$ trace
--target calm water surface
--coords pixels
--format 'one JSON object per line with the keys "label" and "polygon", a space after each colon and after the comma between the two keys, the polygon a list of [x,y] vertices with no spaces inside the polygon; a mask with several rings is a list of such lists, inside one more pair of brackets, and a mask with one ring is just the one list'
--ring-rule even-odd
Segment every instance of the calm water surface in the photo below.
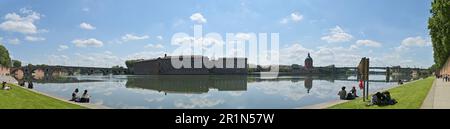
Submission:
{"label": "calm water surface", "polygon": [[[347,91],[353,86],[358,86],[358,82],[352,80],[357,79],[353,76],[331,77],[309,76],[284,76],[274,79],[265,79],[255,76],[153,76],[114,76],[74,76],[65,78],[51,79],[35,82],[35,89],[39,91],[43,92],[63,98],[69,99],[74,89],[78,88],[82,91],[86,89],[90,92],[92,103],[107,106],[113,108],[146,108],[155,109],[162,108],[166,109],[191,108],[218,108],[223,109],[260,108],[267,109],[265,108],[285,109],[296,108],[336,100],[338,99],[337,93],[342,86],[347,86]],[[370,82],[370,89],[373,91],[387,88],[397,85],[393,82],[382,82],[387,78],[383,75],[372,75],[370,79],[377,80],[376,82]]]}

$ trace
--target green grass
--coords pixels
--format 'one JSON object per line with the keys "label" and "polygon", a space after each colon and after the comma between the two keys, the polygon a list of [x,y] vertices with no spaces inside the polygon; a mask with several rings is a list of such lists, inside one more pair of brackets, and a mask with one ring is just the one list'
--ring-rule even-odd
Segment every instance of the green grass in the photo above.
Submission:
{"label": "green grass", "polygon": [[388,90],[391,94],[391,97],[397,100],[399,102],[398,103],[394,105],[382,106],[376,106],[378,105],[371,106],[367,106],[368,102],[363,102],[362,98],[360,98],[347,102],[329,107],[329,109],[418,109],[420,108],[430,89],[435,79],[434,77],[431,77],[424,79],[402,85],[392,89]]}
{"label": "green grass", "polygon": [[6,84],[12,87],[12,89],[10,90],[0,90],[0,109],[84,109],[86,108],[75,104],[74,104],[62,101],[54,98],[39,94],[17,86],[12,84]]}

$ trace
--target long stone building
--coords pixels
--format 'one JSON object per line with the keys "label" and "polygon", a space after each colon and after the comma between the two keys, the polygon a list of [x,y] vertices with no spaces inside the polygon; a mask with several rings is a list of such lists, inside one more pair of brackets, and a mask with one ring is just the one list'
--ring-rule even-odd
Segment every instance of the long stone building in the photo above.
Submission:
{"label": "long stone building", "polygon": [[[216,60],[211,60],[207,57],[203,56],[197,56],[193,55],[189,56],[169,56],[165,55],[164,57],[160,57],[155,59],[143,60],[137,61],[133,66],[133,73],[137,75],[196,75],[219,74],[217,75],[224,74],[238,74],[240,75],[247,74],[248,67],[247,62],[247,58],[220,58]],[[175,59],[178,63],[173,63]],[[181,63],[184,66],[180,67]]]}

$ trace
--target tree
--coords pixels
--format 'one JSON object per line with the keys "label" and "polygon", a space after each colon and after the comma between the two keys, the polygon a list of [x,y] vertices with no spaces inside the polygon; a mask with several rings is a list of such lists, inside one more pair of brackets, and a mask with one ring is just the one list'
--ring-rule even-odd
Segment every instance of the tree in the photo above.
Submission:
{"label": "tree", "polygon": [[127,60],[125,63],[127,67],[127,68],[132,69],[135,63],[141,60]]}
{"label": "tree", "polygon": [[450,1],[448,0],[433,0],[432,2],[431,13],[431,17],[429,18],[428,25],[428,29],[430,30],[429,34],[431,35],[434,54],[435,55],[433,55],[436,66],[433,67],[437,68],[435,67],[440,68],[446,63],[449,56],[450,48]]}
{"label": "tree", "polygon": [[11,60],[8,50],[2,45],[0,45],[0,65],[6,67],[11,67]]}
{"label": "tree", "polygon": [[18,60],[12,60],[13,64],[13,67],[21,67],[22,65],[22,63]]}

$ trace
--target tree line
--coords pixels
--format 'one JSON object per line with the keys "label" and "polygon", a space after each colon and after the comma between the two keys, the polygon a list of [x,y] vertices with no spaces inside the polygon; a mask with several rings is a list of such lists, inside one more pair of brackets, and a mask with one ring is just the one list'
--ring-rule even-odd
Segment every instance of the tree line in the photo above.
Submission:
{"label": "tree line", "polygon": [[433,0],[432,3],[430,13],[431,13],[431,17],[429,19],[428,24],[429,33],[431,37],[433,49],[433,55],[435,64],[431,67],[432,70],[436,70],[442,68],[443,66],[447,61],[449,57],[450,51],[450,1],[448,0]]}
{"label": "tree line", "polygon": [[13,60],[10,58],[9,51],[2,45],[0,45],[0,65],[4,67],[21,67],[22,65],[22,63],[18,60]]}

